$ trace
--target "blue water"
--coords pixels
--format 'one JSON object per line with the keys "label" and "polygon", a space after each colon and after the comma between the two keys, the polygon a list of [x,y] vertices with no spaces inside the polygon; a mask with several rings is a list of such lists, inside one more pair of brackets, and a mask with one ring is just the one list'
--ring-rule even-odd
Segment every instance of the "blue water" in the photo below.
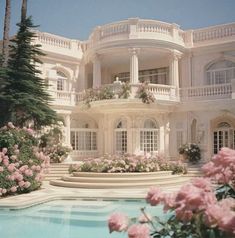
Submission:
{"label": "blue water", "polygon": [[129,217],[138,217],[141,213],[140,208],[145,207],[147,212],[153,215],[162,216],[162,207],[151,207],[146,204],[144,200],[94,200],[90,201],[86,200],[60,200],[58,201],[54,201],[31,207],[26,209],[16,210],[0,210],[0,237],[7,238],[110,238],[123,238],[128,236],[126,234],[113,232],[112,234],[109,234],[107,223],[108,218],[112,212],[123,212],[129,215]]}

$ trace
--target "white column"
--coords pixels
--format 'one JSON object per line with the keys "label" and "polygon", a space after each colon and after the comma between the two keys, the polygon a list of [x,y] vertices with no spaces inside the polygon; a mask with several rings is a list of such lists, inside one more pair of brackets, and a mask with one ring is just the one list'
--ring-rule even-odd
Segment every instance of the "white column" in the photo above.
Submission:
{"label": "white column", "polygon": [[85,90],[86,89],[85,74],[85,64],[83,61],[80,65],[79,70],[79,74],[76,79],[79,78],[80,80],[78,82],[78,90],[81,91]]}
{"label": "white column", "polygon": [[138,55],[139,49],[133,48],[131,49],[130,50],[131,55],[130,58],[130,83],[133,83],[134,84],[139,82],[139,74],[138,59]]}
{"label": "white column", "polygon": [[99,55],[95,54],[93,58],[93,88],[99,88],[101,85],[101,64]]}
{"label": "white column", "polygon": [[170,84],[171,85],[176,86],[176,88],[179,88],[179,63],[178,63],[180,56],[179,52],[173,51],[172,52],[170,58],[169,70]]}
{"label": "white column", "polygon": [[164,153],[167,158],[169,158],[170,152],[169,154],[170,146],[170,125],[169,118],[170,114],[168,113],[164,115],[164,124],[165,128],[164,133]]}
{"label": "white column", "polygon": [[70,126],[71,128],[70,123],[70,114],[66,114],[68,115],[65,115],[65,119],[66,129],[66,144],[71,145],[70,140]]}

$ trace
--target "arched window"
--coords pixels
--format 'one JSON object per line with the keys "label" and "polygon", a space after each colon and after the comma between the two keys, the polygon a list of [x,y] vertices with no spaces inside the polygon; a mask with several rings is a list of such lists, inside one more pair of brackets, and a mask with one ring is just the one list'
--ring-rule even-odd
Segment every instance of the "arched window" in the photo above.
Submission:
{"label": "arched window", "polygon": [[219,123],[213,133],[213,148],[214,154],[217,154],[219,150],[223,147],[230,147],[228,148],[234,149],[235,147],[235,130],[230,124],[225,121]]}
{"label": "arched window", "polygon": [[127,128],[126,121],[119,121],[116,126],[115,129],[115,147],[116,153],[122,154],[127,152]]}
{"label": "arched window", "polygon": [[221,60],[209,66],[206,71],[206,83],[210,85],[217,84],[221,84],[230,83],[231,81],[231,79],[235,78],[235,63],[227,60]]}
{"label": "arched window", "polygon": [[144,121],[144,126],[140,131],[140,150],[146,152],[157,152],[159,148],[159,127],[158,125],[155,121],[148,119]]}
{"label": "arched window", "polygon": [[57,71],[57,90],[59,91],[63,91],[65,90],[65,86],[67,78],[67,77],[63,72],[59,71]]}

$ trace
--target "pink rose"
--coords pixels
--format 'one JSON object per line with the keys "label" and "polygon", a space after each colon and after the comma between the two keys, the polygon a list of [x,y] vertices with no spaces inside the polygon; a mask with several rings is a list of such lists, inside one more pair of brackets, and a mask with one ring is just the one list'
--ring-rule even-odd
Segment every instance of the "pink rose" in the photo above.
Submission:
{"label": "pink rose", "polygon": [[2,151],[3,154],[6,154],[8,150],[7,148],[3,148]]}
{"label": "pink rose", "polygon": [[24,181],[20,181],[18,184],[21,188],[25,186],[25,182]]}
{"label": "pink rose", "polygon": [[17,191],[17,187],[15,186],[14,186],[10,188],[10,191],[14,193]]}
{"label": "pink rose", "polygon": [[29,188],[31,185],[31,183],[27,181],[26,181],[24,185],[25,188]]}
{"label": "pink rose", "polygon": [[144,224],[145,225],[138,224],[134,224],[130,226],[128,230],[128,238],[150,238],[149,234],[150,232],[148,225]]}
{"label": "pink rose", "polygon": [[153,206],[155,206],[159,204],[162,200],[164,196],[164,195],[160,188],[156,187],[151,187],[149,191],[148,192],[146,199],[147,203],[149,203]]}
{"label": "pink rose", "polygon": [[128,218],[125,214],[119,213],[114,213],[109,217],[108,221],[109,231],[111,234],[114,231],[120,232],[126,230],[128,226]]}

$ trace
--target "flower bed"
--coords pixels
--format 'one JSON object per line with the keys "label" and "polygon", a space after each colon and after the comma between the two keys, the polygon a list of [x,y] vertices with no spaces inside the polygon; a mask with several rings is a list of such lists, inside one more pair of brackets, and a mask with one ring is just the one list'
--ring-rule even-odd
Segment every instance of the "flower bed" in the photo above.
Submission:
{"label": "flower bed", "polygon": [[38,147],[38,140],[34,137],[32,129],[23,128],[23,129],[17,128],[16,129],[12,123],[8,123],[8,125],[0,129],[0,197],[8,194],[21,193],[29,192],[39,188],[41,186],[41,182],[43,178],[43,174],[44,170],[48,167],[49,163],[49,158],[40,151]]}
{"label": "flower bed", "polygon": [[144,172],[148,172],[167,171],[171,170],[173,174],[186,173],[186,168],[184,164],[180,162],[171,162],[159,157],[154,156],[150,157],[142,156],[132,156],[125,155],[121,156],[107,156],[94,159],[90,159],[70,166],[69,171],[70,173],[75,172],[87,172],[110,173],[121,173]]}

